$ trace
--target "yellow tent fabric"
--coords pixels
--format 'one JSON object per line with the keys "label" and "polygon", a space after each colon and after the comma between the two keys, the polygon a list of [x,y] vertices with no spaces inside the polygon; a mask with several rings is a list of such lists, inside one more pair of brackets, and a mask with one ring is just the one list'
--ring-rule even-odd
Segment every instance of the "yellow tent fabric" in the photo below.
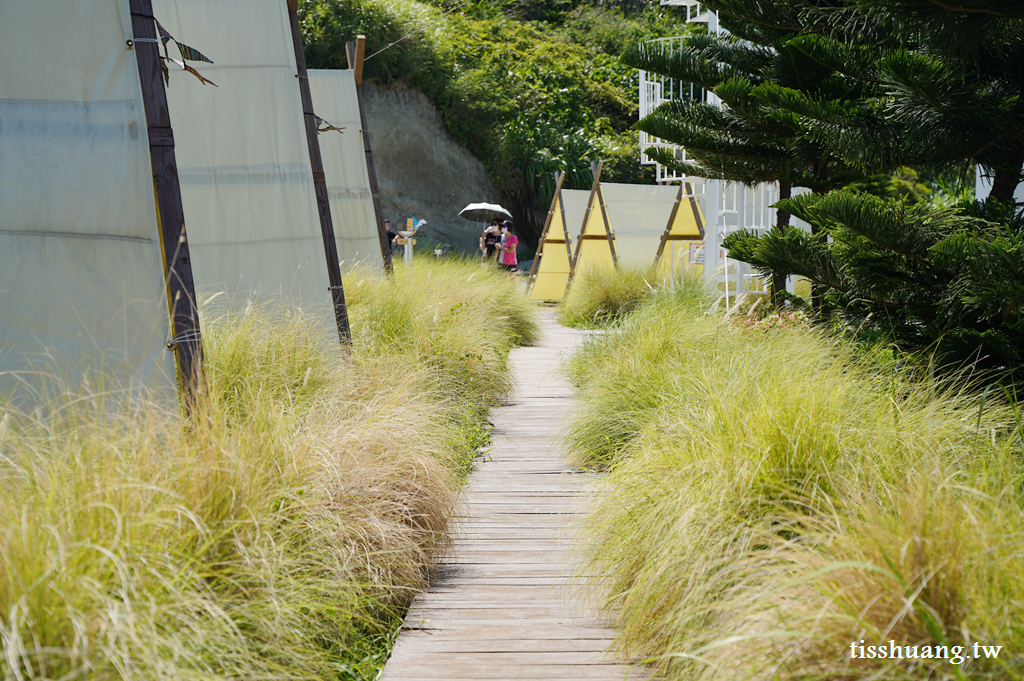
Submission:
{"label": "yellow tent fabric", "polygon": [[328,192],[339,258],[343,272],[356,265],[363,264],[370,266],[373,270],[383,272],[383,259],[360,129],[361,124],[354,73],[350,70],[308,70],[309,84],[315,114],[331,125],[345,129],[341,132],[327,130],[319,135],[319,142]]}
{"label": "yellow tent fabric", "polygon": [[88,3],[59,0],[35,0],[26,3],[0,2],[0,26],[7,27],[0,45],[0,398],[29,409],[46,377],[31,373],[33,366],[75,385],[87,374],[93,388],[107,390],[145,386],[155,391],[148,396],[174,403],[176,382],[173,353],[165,347],[170,329],[147,130],[135,51],[126,49],[131,27],[127,0],[96,0]]}
{"label": "yellow tent fabric", "polygon": [[[566,225],[563,219],[564,206],[559,192],[553,197],[550,220],[535,257],[539,259],[533,283],[528,298],[532,300],[549,301],[557,301],[563,297],[571,269],[569,254],[567,250]],[[571,248],[571,237],[567,244]]]}
{"label": "yellow tent fabric", "polygon": [[283,0],[152,0],[156,18],[173,37],[203,53],[216,63],[192,62],[188,64],[218,86],[204,84],[171,63],[168,103],[173,123],[184,214],[188,229],[196,287],[203,292],[219,291],[243,297],[254,294],[283,297],[324,320],[333,320],[333,308],[299,90],[294,48],[286,4]]}
{"label": "yellow tent fabric", "polygon": [[667,227],[658,265],[659,275],[668,276],[673,270],[678,273],[683,269],[693,267],[698,274],[703,270],[703,259],[704,215],[698,200],[693,194],[692,185],[684,184],[682,196],[675,213],[671,218],[671,222]]}
{"label": "yellow tent fabric", "polygon": [[600,182],[595,190],[588,195],[588,212],[584,223],[579,234],[575,255],[576,259],[574,273],[591,268],[599,268],[609,269],[615,266],[613,254],[614,231],[609,234],[610,228],[608,222]]}
{"label": "yellow tent fabric", "polygon": [[[533,300],[554,302],[563,299],[572,270],[565,244],[565,234],[568,230],[571,249],[571,236],[582,222],[590,191],[562,189],[554,199],[552,220],[540,250],[541,255],[528,298]],[[564,211],[564,223],[562,216]]]}

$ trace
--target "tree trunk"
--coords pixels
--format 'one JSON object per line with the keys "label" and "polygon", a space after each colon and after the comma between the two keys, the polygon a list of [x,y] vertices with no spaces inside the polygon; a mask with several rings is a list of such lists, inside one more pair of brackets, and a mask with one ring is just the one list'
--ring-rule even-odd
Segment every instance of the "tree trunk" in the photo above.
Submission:
{"label": "tree trunk", "polygon": [[[774,269],[771,273],[771,286],[770,301],[772,306],[778,308],[781,304],[782,293],[785,289],[785,273]],[[777,212],[777,219],[775,229],[781,234],[786,227],[790,224],[790,214],[780,209]],[[791,198],[792,192],[792,185],[790,181],[786,180],[779,180],[779,200]]]}
{"label": "tree trunk", "polygon": [[995,175],[990,197],[1004,203],[1013,201],[1015,191],[1020,179],[1022,166],[1024,166],[1024,142],[1017,141],[1003,150],[998,165],[995,169]]}

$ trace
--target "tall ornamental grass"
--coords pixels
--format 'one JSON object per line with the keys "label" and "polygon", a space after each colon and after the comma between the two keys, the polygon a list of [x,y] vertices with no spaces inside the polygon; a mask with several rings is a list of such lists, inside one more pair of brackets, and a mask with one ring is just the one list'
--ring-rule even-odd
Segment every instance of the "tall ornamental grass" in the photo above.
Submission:
{"label": "tall ornamental grass", "polygon": [[339,350],[335,333],[297,308],[255,304],[205,307],[203,325],[209,389],[200,396],[190,419],[168,412],[168,406],[91,393],[51,404],[48,418],[3,411],[0,423],[0,673],[4,679],[196,679],[233,678],[373,679],[384,661],[395,616],[423,584],[431,563],[444,548],[457,491],[475,450],[487,438],[486,409],[507,390],[506,355],[513,343],[529,341],[535,330],[532,313],[506,279],[469,265],[418,263],[416,285],[355,272],[346,279],[355,338],[350,354]]}
{"label": "tall ornamental grass", "polygon": [[[885,352],[860,351],[800,324],[776,328],[748,328],[705,313],[689,299],[659,293],[626,318],[616,330],[590,341],[569,364],[569,374],[582,391],[567,438],[580,463],[611,471],[581,533],[588,573],[603,576],[589,588],[620,625],[617,643],[627,655],[648,661],[666,679],[1015,679],[1024,676],[1024,451],[1019,410],[996,390],[980,395],[933,381],[891,361]],[[986,656],[984,646],[1001,646],[998,657]],[[883,659],[866,648],[887,646]],[[905,657],[888,657],[898,645]]]}
{"label": "tall ornamental grass", "polygon": [[602,327],[614,322],[637,307],[662,282],[655,268],[647,267],[627,266],[613,270],[608,268],[585,268],[572,279],[566,297],[558,304],[557,313],[560,322],[570,327],[590,329]]}

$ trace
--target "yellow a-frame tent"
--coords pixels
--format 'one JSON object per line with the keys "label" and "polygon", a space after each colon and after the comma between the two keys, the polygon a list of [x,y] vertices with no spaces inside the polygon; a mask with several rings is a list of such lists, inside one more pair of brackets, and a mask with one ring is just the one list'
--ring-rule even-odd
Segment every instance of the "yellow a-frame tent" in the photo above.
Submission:
{"label": "yellow a-frame tent", "polygon": [[573,258],[562,187],[565,176],[564,171],[557,174],[556,186],[529,278],[530,284],[528,299],[542,301],[558,301],[564,297],[567,285],[573,269]]}
{"label": "yellow a-frame tent", "polygon": [[[676,202],[660,242],[656,257],[656,267],[660,275],[668,276],[675,270],[675,262],[682,266],[699,266],[690,261],[688,244],[704,242],[704,216],[690,183],[681,183]],[[667,249],[669,257],[665,257]]]}
{"label": "yellow a-frame tent", "polygon": [[609,221],[600,182],[600,177],[603,161],[597,161],[593,167],[594,180],[580,233],[577,240],[573,263],[573,275],[582,267],[589,268],[618,267],[618,260],[615,247],[615,236]]}

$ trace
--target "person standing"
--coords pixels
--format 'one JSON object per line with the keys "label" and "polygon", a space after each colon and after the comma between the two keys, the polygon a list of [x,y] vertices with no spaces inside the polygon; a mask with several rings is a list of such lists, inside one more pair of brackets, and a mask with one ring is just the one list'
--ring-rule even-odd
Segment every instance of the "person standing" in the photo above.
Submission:
{"label": "person standing", "polygon": [[480,249],[482,254],[482,258],[485,262],[493,258],[500,240],[500,235],[499,220],[495,218],[482,234],[480,240]]}
{"label": "person standing", "polygon": [[386,232],[387,238],[389,243],[393,248],[396,244],[396,241],[398,237],[398,234],[392,231],[391,224],[389,220],[385,220],[384,225]]}
{"label": "person standing", "polygon": [[513,232],[511,221],[505,221],[501,227],[501,240],[497,250],[499,250],[498,261],[500,269],[507,271],[511,274],[518,272],[518,265],[516,252],[518,244],[518,239]]}

